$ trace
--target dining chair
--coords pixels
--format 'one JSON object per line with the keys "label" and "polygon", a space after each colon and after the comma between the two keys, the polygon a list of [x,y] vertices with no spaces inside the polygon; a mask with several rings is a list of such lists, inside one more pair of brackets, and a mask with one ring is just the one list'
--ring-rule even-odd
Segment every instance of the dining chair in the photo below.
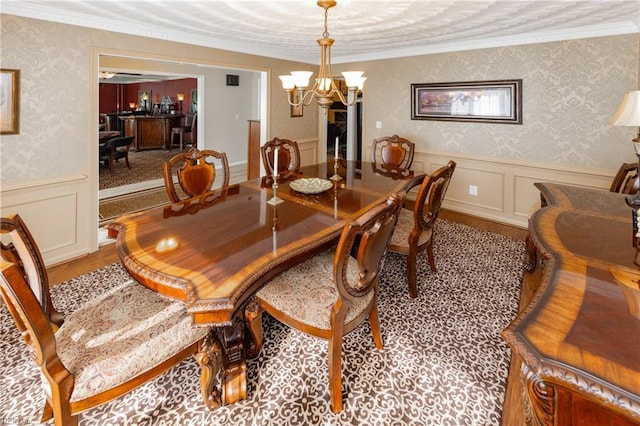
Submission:
{"label": "dining chair", "polygon": [[399,137],[397,134],[392,136],[387,136],[375,139],[372,144],[371,159],[372,163],[380,165],[390,166],[395,168],[410,169],[412,164],[415,150],[415,144],[407,139]]}
{"label": "dining chair", "polygon": [[614,192],[626,194],[636,194],[639,188],[638,175],[638,163],[622,163],[610,186],[610,192]]}
{"label": "dining chair", "polygon": [[197,113],[188,113],[185,118],[185,125],[171,128],[171,135],[168,149],[172,150],[175,140],[175,136],[178,136],[180,151],[182,152],[185,144],[189,144],[194,148],[197,144]]}
{"label": "dining chair", "polygon": [[274,157],[275,149],[278,148],[278,172],[279,174],[288,170],[295,171],[299,169],[300,165],[300,151],[297,142],[287,139],[282,139],[276,137],[261,146],[261,156],[265,170],[268,176],[272,176],[274,167]]}
{"label": "dining chair", "polygon": [[[343,336],[354,330],[368,318],[376,347],[383,349],[377,309],[378,275],[396,221],[400,201],[393,196],[355,220],[345,224],[336,249],[323,252],[275,276],[255,294],[248,304],[245,314],[249,330],[253,339],[249,346],[249,356],[256,356],[260,351],[263,341],[262,316],[265,311],[284,324],[316,337],[328,340],[329,385],[331,398],[331,410],[335,413],[342,411],[342,382],[341,371],[342,353],[341,348]],[[354,257],[350,256],[356,240],[360,240]]]}
{"label": "dining chair", "polygon": [[148,289],[132,279],[117,283],[105,293],[96,297],[63,318],[55,309],[52,302],[46,270],[41,254],[32,235],[18,214],[0,219],[0,233],[3,238],[0,248],[0,293],[41,373],[46,402],[41,419],[45,423],[53,417],[55,425],[78,425],[78,414],[119,397],[158,376],[189,356],[197,354],[208,330],[194,327],[183,302],[167,298]]}
{"label": "dining chair", "polygon": [[389,250],[405,255],[407,259],[407,271],[409,295],[413,298],[417,297],[417,253],[427,250],[430,267],[433,272],[437,271],[433,249],[434,229],[438,215],[456,165],[455,161],[449,161],[447,165],[440,168],[431,175],[423,176],[413,180],[409,185],[407,190],[420,185],[412,210],[403,207],[398,214],[398,221],[389,245]]}
{"label": "dining chair", "polygon": [[107,167],[112,174],[113,172],[115,163],[121,159],[125,159],[125,161],[127,168],[131,168],[129,160],[129,150],[135,136],[130,136],[128,137],[117,137],[110,139],[99,147],[99,161],[103,164],[106,169]]}
{"label": "dining chair", "polygon": [[[172,203],[176,203],[184,199],[200,196],[216,187],[222,188],[229,185],[230,172],[226,154],[212,150],[199,150],[195,146],[188,151],[180,153],[163,163],[163,177],[166,191]],[[182,191],[187,197],[180,197],[176,189],[176,181],[174,181],[174,174]]]}

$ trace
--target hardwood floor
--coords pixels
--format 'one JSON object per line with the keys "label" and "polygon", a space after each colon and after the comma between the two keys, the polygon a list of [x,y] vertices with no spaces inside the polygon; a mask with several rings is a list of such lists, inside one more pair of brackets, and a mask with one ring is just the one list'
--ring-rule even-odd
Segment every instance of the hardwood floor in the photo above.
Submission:
{"label": "hardwood floor", "polygon": [[[114,244],[107,244],[94,253],[48,268],[50,285],[54,285],[115,262],[119,260]],[[524,241],[528,231],[526,229],[499,223],[468,215],[442,209],[439,216],[440,218],[460,223],[480,229],[509,236]]]}

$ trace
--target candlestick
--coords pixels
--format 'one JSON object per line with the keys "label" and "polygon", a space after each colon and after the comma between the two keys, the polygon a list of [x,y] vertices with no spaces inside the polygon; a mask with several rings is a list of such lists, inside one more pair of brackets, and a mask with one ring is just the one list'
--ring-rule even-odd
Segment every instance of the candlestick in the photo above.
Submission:
{"label": "candlestick", "polygon": [[278,169],[278,154],[279,148],[274,149],[274,159],[273,182],[272,186],[273,190],[273,196],[267,203],[275,206],[285,201],[277,197],[278,181],[279,176]]}
{"label": "candlestick", "polygon": [[279,149],[277,146],[274,151],[274,160],[273,175],[274,177],[278,175],[279,174],[278,165]]}

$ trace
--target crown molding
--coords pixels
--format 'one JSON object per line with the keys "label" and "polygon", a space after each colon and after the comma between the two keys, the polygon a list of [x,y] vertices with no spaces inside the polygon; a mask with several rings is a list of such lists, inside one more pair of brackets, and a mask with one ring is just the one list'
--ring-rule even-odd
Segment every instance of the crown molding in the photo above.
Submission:
{"label": "crown molding", "polygon": [[[48,6],[44,3],[28,3],[3,0],[0,4],[0,12],[24,17],[132,35],[253,55],[316,65],[319,59],[316,50],[310,50],[309,57],[291,57],[292,53],[284,49],[269,49],[262,46],[256,47],[249,44],[235,43],[216,37],[207,37],[144,24],[133,24],[122,20],[102,18],[79,13],[62,13],[57,9]],[[613,24],[587,26],[559,31],[551,31],[535,32],[503,37],[487,38],[436,43],[426,41],[424,46],[401,48],[381,49],[371,53],[348,55],[341,55],[337,52],[333,52],[332,63],[336,64],[397,58],[451,52],[521,45],[636,33],[640,33],[640,22],[635,22],[631,16],[630,20]]]}

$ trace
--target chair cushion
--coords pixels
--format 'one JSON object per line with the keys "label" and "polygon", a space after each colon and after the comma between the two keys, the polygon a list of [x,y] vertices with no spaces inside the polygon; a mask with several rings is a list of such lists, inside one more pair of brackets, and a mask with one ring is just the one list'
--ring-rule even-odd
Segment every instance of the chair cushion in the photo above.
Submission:
{"label": "chair cushion", "polygon": [[160,296],[132,279],[83,306],[66,317],[64,323],[56,334],[57,351],[62,362],[75,378],[75,385],[70,401],[82,400],[112,388],[150,369],[205,336],[208,329],[194,327],[183,302]]}
{"label": "chair cushion", "polygon": [[[415,225],[413,212],[414,211],[402,208],[399,213],[398,220],[390,241],[390,246],[409,247],[408,238]],[[421,245],[427,242],[431,238],[432,230],[421,233],[418,241],[418,245]]]}
{"label": "chair cushion", "polygon": [[[269,305],[293,319],[318,329],[330,330],[330,320],[331,310],[338,298],[338,293],[334,283],[333,274],[333,267],[334,251],[328,250],[279,274],[257,292],[256,296]],[[371,290],[369,293],[353,302],[346,315],[345,321],[346,325],[367,309],[375,294]],[[347,278],[350,282],[358,281],[358,270],[357,261],[349,256],[349,262]]]}

